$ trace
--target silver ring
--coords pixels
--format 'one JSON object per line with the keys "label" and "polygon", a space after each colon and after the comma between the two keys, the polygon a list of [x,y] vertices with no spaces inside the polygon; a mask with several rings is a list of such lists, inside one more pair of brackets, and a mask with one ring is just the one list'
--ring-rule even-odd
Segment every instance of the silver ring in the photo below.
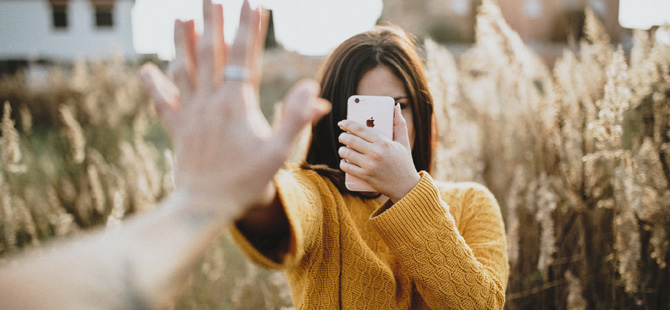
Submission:
{"label": "silver ring", "polygon": [[224,68],[223,74],[223,78],[224,82],[234,82],[232,81],[241,82],[247,82],[251,77],[251,73],[249,69],[241,66],[229,65]]}

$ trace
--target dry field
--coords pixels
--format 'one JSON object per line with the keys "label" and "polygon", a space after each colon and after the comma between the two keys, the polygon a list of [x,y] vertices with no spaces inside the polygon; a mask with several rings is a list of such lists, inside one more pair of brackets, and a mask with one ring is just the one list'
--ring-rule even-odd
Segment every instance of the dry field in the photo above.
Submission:
{"label": "dry field", "polygon": [[[476,44],[457,59],[444,47],[426,40],[425,51],[429,79],[436,102],[441,136],[434,171],[435,178],[453,181],[478,181],[488,186],[499,200],[506,223],[511,274],[507,291],[507,309],[670,309],[670,70],[670,46],[658,44],[650,32],[635,32],[633,49],[625,52],[611,43],[594,14],[587,14],[586,37],[549,67],[506,25],[497,7],[485,2],[478,15]],[[121,225],[123,217],[151,208],[172,190],[169,142],[136,76],[137,67],[115,62],[50,67],[43,90],[27,86],[22,75],[0,81],[0,103],[4,102],[0,146],[0,264],[6,263],[8,254],[38,247],[55,238],[74,235],[93,228]],[[288,287],[282,275],[252,266],[224,235],[195,270],[175,308],[180,309],[278,309],[291,307]],[[273,111],[271,102],[263,110]]]}

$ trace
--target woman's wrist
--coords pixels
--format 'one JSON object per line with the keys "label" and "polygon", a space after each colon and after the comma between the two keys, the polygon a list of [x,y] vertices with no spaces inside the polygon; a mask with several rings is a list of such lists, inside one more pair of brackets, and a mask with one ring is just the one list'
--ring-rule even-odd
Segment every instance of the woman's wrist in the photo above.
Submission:
{"label": "woman's wrist", "polygon": [[391,195],[387,195],[392,202],[396,203],[408,194],[421,180],[421,177],[417,172],[410,177],[406,179],[402,182],[399,182],[400,185],[398,189],[395,193]]}

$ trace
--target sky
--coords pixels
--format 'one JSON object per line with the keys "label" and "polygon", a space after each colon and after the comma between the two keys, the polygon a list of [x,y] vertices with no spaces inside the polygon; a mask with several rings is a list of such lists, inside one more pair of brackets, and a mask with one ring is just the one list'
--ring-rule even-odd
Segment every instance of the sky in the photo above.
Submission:
{"label": "sky", "polygon": [[[276,38],[285,49],[305,55],[326,55],[340,43],[350,36],[371,29],[381,15],[383,5],[381,0],[251,0],[252,6],[261,6],[273,10],[273,14]],[[174,53],[172,34],[174,19],[195,19],[200,30],[202,26],[201,15],[202,0],[136,0],[133,15],[134,46],[137,52],[143,54],[157,54],[161,59],[171,60]],[[648,29],[652,26],[670,22],[670,0],[620,0],[619,21],[622,26],[627,28]],[[233,40],[242,0],[213,0],[224,5],[224,24],[231,27],[224,27],[226,40]],[[665,35],[670,36],[666,31]]]}
{"label": "sky", "polygon": [[[252,7],[260,5],[273,11],[273,15],[276,38],[285,49],[305,55],[325,55],[348,37],[372,28],[381,15],[383,5],[381,0],[286,0],[282,1],[272,0],[251,0]],[[197,27],[202,30],[202,0],[136,0],[133,15],[134,46],[137,52],[143,54],[157,54],[160,58],[170,60],[175,53],[172,41],[174,19],[195,19]],[[214,0],[215,3],[222,3],[224,7],[224,28],[226,40],[233,40],[242,0]],[[233,24],[235,27],[225,27]]]}
{"label": "sky", "polygon": [[670,24],[670,0],[620,0],[619,5],[619,22],[621,26],[626,28],[647,29],[655,25]]}

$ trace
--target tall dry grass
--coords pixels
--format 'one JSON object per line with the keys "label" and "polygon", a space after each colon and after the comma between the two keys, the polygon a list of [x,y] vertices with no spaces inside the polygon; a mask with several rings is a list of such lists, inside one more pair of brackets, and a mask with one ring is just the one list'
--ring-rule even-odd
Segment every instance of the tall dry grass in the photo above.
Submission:
{"label": "tall dry grass", "polygon": [[649,32],[634,32],[634,48],[628,53],[611,44],[600,22],[591,11],[587,11],[585,38],[576,49],[567,49],[550,69],[505,22],[498,7],[490,1],[484,1],[478,13],[475,46],[457,60],[445,49],[430,42],[426,43],[428,67],[432,87],[439,105],[442,140],[436,162],[438,178],[481,181],[491,188],[501,202],[507,229],[511,276],[507,291],[507,307],[511,309],[545,308],[556,309],[667,309],[670,305],[670,272],[668,268],[670,237],[670,47],[656,42]]}
{"label": "tall dry grass", "polygon": [[[488,186],[499,199],[506,224],[511,273],[507,290],[507,309],[667,309],[670,304],[670,143],[670,47],[657,43],[651,32],[635,32],[633,49],[627,52],[611,44],[597,17],[587,12],[585,39],[549,67],[506,24],[497,5],[485,0],[478,13],[475,45],[457,59],[447,49],[428,40],[425,45],[428,78],[437,106],[440,134],[434,173],[435,178],[454,181],[478,181]],[[52,67],[46,77],[47,87],[36,89],[26,84],[22,75],[0,82],[0,102],[5,102],[0,130],[0,260],[25,248],[38,248],[48,240],[97,227],[123,225],[122,219],[132,213],[149,209],[172,190],[169,144],[135,74],[136,67],[114,62],[78,64],[68,68]],[[282,275],[255,267],[223,236],[197,267],[175,307],[179,309],[278,309],[291,306],[288,287]]]}

